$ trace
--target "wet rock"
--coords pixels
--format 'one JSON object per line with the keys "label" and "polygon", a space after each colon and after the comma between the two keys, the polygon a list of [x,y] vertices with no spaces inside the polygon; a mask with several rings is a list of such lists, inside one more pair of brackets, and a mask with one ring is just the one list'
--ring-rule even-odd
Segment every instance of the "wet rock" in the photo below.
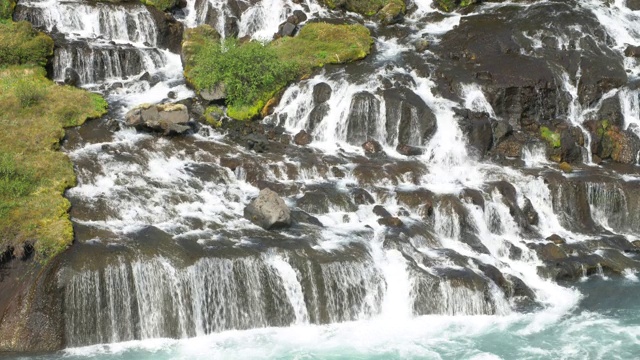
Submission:
{"label": "wet rock", "polygon": [[440,9],[449,12],[462,9],[480,2],[480,0],[465,0],[467,1],[459,0],[437,0],[433,3]]}
{"label": "wet rock", "polygon": [[291,213],[291,218],[293,223],[304,224],[315,225],[313,226],[323,227],[323,224],[315,217],[303,211],[299,210],[292,210]]}
{"label": "wet rock", "polygon": [[362,205],[373,204],[375,201],[371,194],[365,190],[361,188],[355,188],[350,190],[350,193],[352,197],[353,201],[356,205]]}
{"label": "wet rock", "polygon": [[279,25],[278,32],[279,37],[291,37],[295,35],[298,29],[297,28],[296,24],[294,24],[288,21],[285,22]]}
{"label": "wet rock", "polygon": [[362,147],[367,154],[377,154],[382,152],[383,150],[382,145],[378,142],[374,140],[369,140],[362,144]]}
{"label": "wet rock", "polygon": [[314,131],[327,115],[329,113],[330,107],[328,103],[321,103],[313,108],[309,114],[307,127],[310,132]]}
{"label": "wet rock", "polygon": [[404,226],[404,223],[399,218],[395,217],[384,217],[377,220],[378,224],[389,227],[395,228],[399,228]]}
{"label": "wet rock", "polygon": [[396,151],[402,155],[409,156],[418,156],[423,154],[423,150],[420,148],[404,144],[400,144],[396,147]]}
{"label": "wet rock", "polygon": [[572,173],[573,171],[573,167],[569,164],[567,162],[563,162],[559,164],[560,171],[561,170],[565,173]]}
{"label": "wet rock", "polygon": [[332,94],[332,90],[329,84],[323,82],[316,84],[313,88],[313,99],[315,104],[320,104],[325,102],[329,100]]}
{"label": "wet rock", "polygon": [[553,234],[548,237],[545,239],[552,242],[557,245],[565,244],[566,242],[562,237],[556,234]]}
{"label": "wet rock", "polygon": [[167,97],[170,99],[175,99],[177,98],[177,94],[173,91],[171,91],[167,93]]}
{"label": "wet rock", "polygon": [[625,50],[624,52],[625,56],[630,57],[636,57],[636,58],[640,57],[640,46],[637,46],[629,45]]}
{"label": "wet rock", "polygon": [[75,69],[71,68],[66,68],[64,71],[64,83],[65,85],[76,86],[80,85],[81,81],[80,76]]}
{"label": "wet rock", "polygon": [[398,203],[406,206],[414,210],[425,219],[433,217],[433,210],[435,194],[429,190],[423,189],[418,190],[406,191],[399,190],[396,192],[396,196]]}
{"label": "wet rock", "polygon": [[416,51],[421,53],[422,52],[426,51],[429,47],[430,44],[428,40],[424,39],[420,39],[416,41],[414,45]]}
{"label": "wet rock", "polygon": [[414,146],[421,146],[434,135],[437,129],[437,121],[434,114],[422,99],[411,90],[405,88],[395,89],[384,90],[383,94],[386,110],[386,123],[387,143],[392,144],[397,140],[399,144]]}
{"label": "wet rock", "polygon": [[295,25],[298,25],[303,22],[307,20],[307,16],[303,11],[299,10],[294,10],[292,15],[288,17],[287,22],[291,23]]}
{"label": "wet rock", "polygon": [[467,139],[469,146],[482,157],[490,150],[493,142],[493,132],[491,122],[487,114],[468,112],[461,122],[461,128]]}
{"label": "wet rock", "polygon": [[565,259],[568,257],[567,253],[554,243],[546,243],[548,244],[537,245],[534,249],[537,253],[539,258],[546,262],[552,262],[558,260]]}
{"label": "wet rock", "polygon": [[493,139],[493,143],[496,144],[500,143],[504,139],[511,135],[513,131],[512,126],[508,122],[500,120],[492,122]]}
{"label": "wet rock", "polygon": [[380,102],[374,95],[368,92],[359,92],[352,97],[347,122],[347,132],[346,137],[348,142],[354,145],[361,145],[370,138],[374,138],[378,132],[377,125],[380,109]]}
{"label": "wet rock", "polygon": [[460,194],[460,198],[479,207],[484,210],[485,206],[485,203],[484,198],[481,191],[474,189],[465,188]]}
{"label": "wet rock", "polygon": [[259,226],[267,230],[285,227],[289,226],[291,223],[291,214],[289,209],[282,198],[279,197],[277,193],[267,188],[261,190],[257,198],[252,201],[244,210],[244,217]]}
{"label": "wet rock", "polygon": [[153,18],[157,29],[157,46],[162,49],[166,49],[174,53],[179,54],[181,53],[184,28],[183,24],[168,13],[165,13],[152,6],[147,7]]}
{"label": "wet rock", "polygon": [[183,134],[190,130],[189,121],[189,114],[186,106],[182,104],[161,104],[157,105],[143,104],[129,111],[125,116],[125,124],[139,129],[144,129],[164,133],[165,135],[176,134]]}
{"label": "wet rock", "polygon": [[528,224],[532,226],[537,226],[539,222],[539,216],[537,212],[528,198],[525,198],[525,204],[523,207],[522,211]]}
{"label": "wet rock", "polygon": [[522,154],[522,149],[525,143],[521,139],[515,136],[509,136],[499,143],[492,152],[507,157],[520,158]]}
{"label": "wet rock", "polygon": [[301,130],[299,133],[294,136],[294,143],[297,145],[301,146],[305,146],[311,143],[312,141],[312,136],[304,130]]}
{"label": "wet rock", "polygon": [[640,0],[626,0],[626,4],[625,5],[631,10],[635,11],[640,10]]}
{"label": "wet rock", "polygon": [[635,164],[637,159],[637,155],[640,150],[640,140],[634,132],[629,130],[622,131],[616,126],[610,124],[607,120],[596,122],[589,122],[587,126],[589,129],[592,138],[591,151],[600,158],[604,160],[609,159],[619,163],[628,164]]}
{"label": "wet rock", "polygon": [[376,205],[373,209],[373,213],[378,216],[382,218],[388,218],[393,216],[381,205]]}
{"label": "wet rock", "polygon": [[331,211],[343,211],[352,212],[357,210],[357,206],[352,202],[350,196],[328,187],[326,188],[325,187],[305,192],[303,196],[297,200],[296,205],[301,209],[312,214],[325,214]]}

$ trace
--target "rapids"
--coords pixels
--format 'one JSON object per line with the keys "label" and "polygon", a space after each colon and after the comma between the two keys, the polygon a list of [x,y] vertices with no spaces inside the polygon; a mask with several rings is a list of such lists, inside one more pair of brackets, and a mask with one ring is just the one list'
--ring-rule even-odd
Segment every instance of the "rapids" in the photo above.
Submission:
{"label": "rapids", "polygon": [[[14,18],[30,21],[56,38],[52,77],[62,81],[68,68],[78,72],[81,87],[104,94],[111,104],[110,116],[69,131],[63,148],[75,165],[79,185],[67,191],[76,238],[56,276],[63,310],[65,350],[41,358],[112,359],[276,358],[281,359],[539,359],[632,358],[640,353],[640,310],[632,300],[639,294],[635,273],[640,266],[631,242],[640,237],[640,174],[636,164],[619,168],[594,164],[587,123],[613,99],[624,119],[623,127],[640,135],[640,91],[637,86],[640,64],[623,54],[627,44],[640,45],[640,12],[630,10],[623,0],[606,3],[596,0],[486,3],[465,14],[444,14],[434,9],[430,0],[413,0],[402,24],[385,27],[356,15],[327,10],[315,1],[266,0],[254,1],[191,0],[173,15],[188,28],[209,22],[224,36],[248,36],[261,41],[270,39],[293,10],[304,10],[310,18],[343,19],[365,22],[376,40],[373,54],[357,64],[330,66],[289,87],[265,124],[292,136],[305,129],[315,138],[306,148],[271,143],[267,151],[255,152],[205,124],[186,137],[164,138],[122,126],[123,113],[137,104],[167,101],[168,92],[174,92],[175,101],[186,101],[195,95],[185,84],[180,56],[160,44],[158,19],[144,6],[53,0],[19,0]],[[521,48],[518,57],[549,60],[549,82],[540,93],[540,103],[554,104],[535,115],[564,118],[584,134],[584,145],[578,150],[585,165],[572,174],[563,174],[546,158],[544,143],[527,143],[519,157],[493,161],[471,144],[474,134],[463,125],[470,113],[481,114],[490,128],[514,116],[485,84],[457,68],[442,53],[456,30],[477,19],[514,13],[551,15],[568,22],[517,34],[535,19],[512,31]],[[243,218],[243,209],[264,186],[276,190],[291,208],[313,215],[322,225],[302,222],[278,233],[263,230]],[[580,57],[599,51],[620,65],[625,83],[593,96],[588,71],[554,56],[569,48]],[[557,269],[540,252],[552,235],[561,236],[572,251]],[[381,225],[373,211],[378,204],[403,222],[402,230]],[[360,145],[371,138],[381,143],[385,156],[366,156]],[[313,89],[322,82],[332,89],[328,101],[317,104]],[[420,155],[404,156],[398,148],[403,144],[419,149]],[[432,43],[420,54],[412,45],[422,38]]]}

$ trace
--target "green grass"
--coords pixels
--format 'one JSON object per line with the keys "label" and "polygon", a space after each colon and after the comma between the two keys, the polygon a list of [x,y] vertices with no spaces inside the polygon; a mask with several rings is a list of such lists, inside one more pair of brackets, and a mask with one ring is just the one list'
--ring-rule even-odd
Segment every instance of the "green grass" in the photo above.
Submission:
{"label": "green grass", "polygon": [[543,139],[550,145],[555,148],[557,148],[561,147],[561,138],[560,133],[553,131],[552,131],[547,127],[541,127],[540,130],[540,134]]}
{"label": "green grass", "polygon": [[[23,65],[6,67],[0,70],[0,123],[2,130],[0,134],[0,252],[13,248],[19,248],[27,243],[32,244],[36,250],[39,258],[46,259],[67,248],[73,242],[73,232],[68,213],[70,204],[63,196],[64,190],[76,184],[72,165],[66,155],[58,151],[60,141],[64,135],[64,127],[81,125],[87,118],[99,117],[105,113],[106,103],[101,97],[73,87],[59,86],[47,79],[43,68]],[[28,90],[39,95],[24,97]]]}
{"label": "green grass", "polygon": [[328,64],[345,63],[361,59],[368,55],[373,42],[369,30],[361,25],[333,25],[325,23],[310,23],[303,27],[297,37],[285,37],[265,45],[254,41],[241,44],[236,40],[228,40],[221,42],[217,33],[207,25],[188,31],[183,44],[183,55],[185,59],[185,74],[187,79],[198,91],[214,87],[222,82],[226,89],[227,115],[238,120],[245,120],[258,117],[263,107],[292,81],[310,74],[313,69]]}

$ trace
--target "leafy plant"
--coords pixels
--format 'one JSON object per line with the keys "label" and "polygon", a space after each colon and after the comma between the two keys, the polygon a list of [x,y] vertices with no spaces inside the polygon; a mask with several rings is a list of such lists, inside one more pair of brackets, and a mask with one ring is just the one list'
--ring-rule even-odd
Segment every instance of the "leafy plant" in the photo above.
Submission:
{"label": "leafy plant", "polygon": [[23,108],[30,107],[38,104],[45,98],[46,94],[46,89],[35,82],[29,79],[21,79],[17,81],[14,87],[14,93]]}

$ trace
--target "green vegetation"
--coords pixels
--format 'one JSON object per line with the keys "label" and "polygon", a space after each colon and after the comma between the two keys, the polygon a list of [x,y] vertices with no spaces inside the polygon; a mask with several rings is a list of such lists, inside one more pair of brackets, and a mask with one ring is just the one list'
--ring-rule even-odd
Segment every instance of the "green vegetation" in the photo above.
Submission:
{"label": "green vegetation", "polygon": [[372,41],[369,30],[361,25],[334,25],[323,23],[312,23],[303,27],[297,37],[284,37],[266,45],[253,41],[241,44],[236,40],[227,40],[220,42],[220,37],[211,27],[203,26],[187,31],[183,45],[183,56],[185,60],[185,74],[189,82],[199,91],[215,88],[222,83],[226,91],[227,115],[238,120],[245,120],[257,117],[265,105],[291,82],[298,78],[309,75],[314,68],[329,64],[344,63],[364,58],[370,51]]}
{"label": "green vegetation", "polygon": [[547,127],[541,127],[540,130],[540,134],[543,139],[551,146],[555,148],[560,148],[561,146],[561,138],[560,133],[553,131],[552,131]]}
{"label": "green vegetation", "polygon": [[165,11],[172,8],[172,7],[176,6],[177,2],[177,0],[140,0],[140,2],[146,5],[155,7],[162,11]]}
{"label": "green vegetation", "polygon": [[14,9],[16,5],[16,1],[12,0],[0,0],[0,23],[4,21],[4,20],[11,19]]}
{"label": "green vegetation", "polygon": [[48,36],[33,29],[30,23],[26,22],[9,22],[0,22],[0,66],[28,64],[38,65],[42,66],[46,65],[47,58],[53,54],[53,40]]}
{"label": "green vegetation", "polygon": [[368,17],[376,16],[383,22],[387,21],[387,22],[405,12],[406,9],[405,0],[321,0],[329,9],[343,8],[348,11],[355,12]]}
{"label": "green vegetation", "polygon": [[443,10],[448,12],[453,11],[459,8],[464,8],[479,2],[478,0],[436,0],[436,3],[439,8]]}
{"label": "green vegetation", "polygon": [[42,66],[52,52],[53,42],[48,36],[34,31],[27,22],[16,23],[5,21],[0,23],[0,110],[0,187],[0,253],[10,249],[19,254],[26,243],[32,245],[40,259],[44,260],[67,248],[73,242],[73,232],[68,213],[70,203],[62,196],[65,189],[75,185],[75,176],[72,165],[66,155],[58,151],[60,141],[64,135],[63,127],[80,125],[88,118],[98,117],[106,112],[107,104],[101,97],[73,87],[59,86],[46,78],[46,72]]}

